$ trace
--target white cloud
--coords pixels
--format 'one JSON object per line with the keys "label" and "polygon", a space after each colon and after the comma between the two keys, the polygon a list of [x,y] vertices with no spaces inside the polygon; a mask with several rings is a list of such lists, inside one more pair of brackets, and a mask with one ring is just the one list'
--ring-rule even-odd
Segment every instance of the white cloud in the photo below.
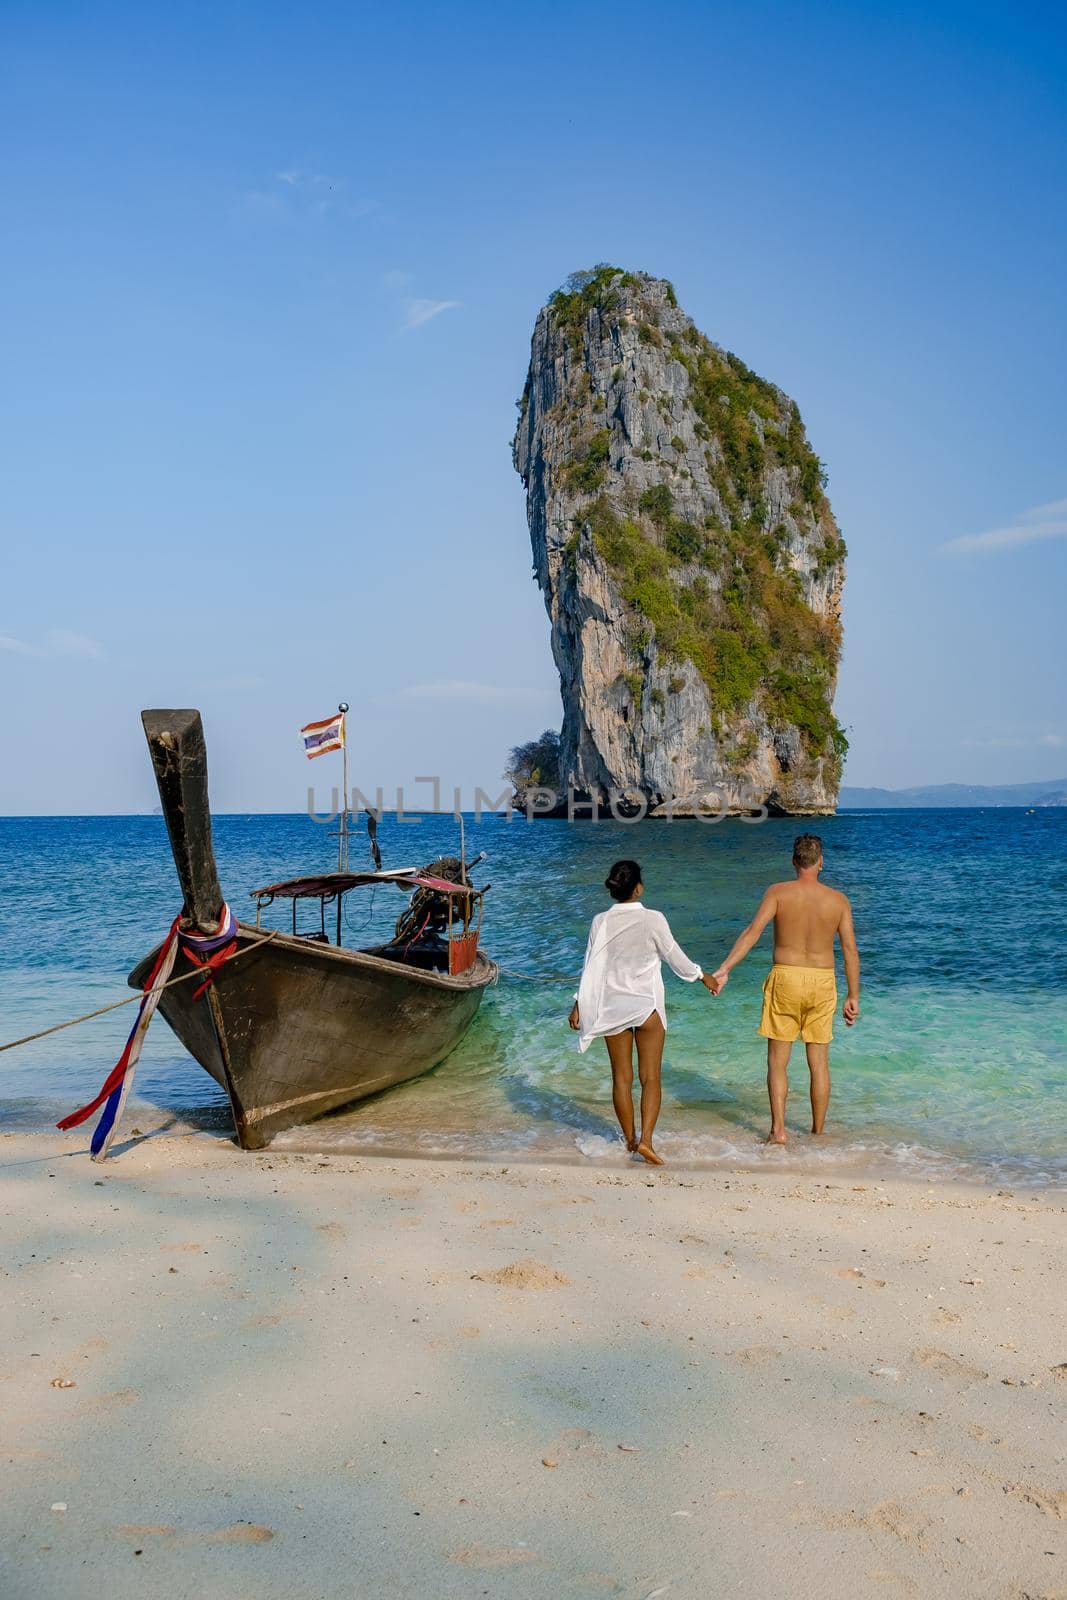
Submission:
{"label": "white cloud", "polygon": [[457,308],[462,304],[458,300],[419,298],[407,299],[403,325],[404,331],[409,331],[425,324],[445,311]]}
{"label": "white cloud", "polygon": [[0,650],[12,653],[31,655],[38,653],[32,646],[12,636],[0,634]]}
{"label": "white cloud", "polygon": [[1032,508],[1020,514],[1012,523],[980,533],[961,536],[947,542],[941,547],[945,552],[955,554],[992,552],[1048,540],[1067,538],[1067,499]]}
{"label": "white cloud", "polygon": [[90,637],[64,629],[51,629],[45,636],[45,651],[50,654],[96,658],[101,658],[104,652],[100,644]]}
{"label": "white cloud", "polygon": [[442,681],[410,685],[398,691],[392,698],[407,701],[440,702],[492,705],[512,705],[545,702],[555,698],[552,691],[526,687],[506,686],[461,680]]}
{"label": "white cloud", "polygon": [[963,745],[970,748],[1027,750],[1041,748],[1062,748],[1067,746],[1067,738],[1057,733],[997,736],[980,739],[970,738],[960,741]]}
{"label": "white cloud", "polygon": [[252,217],[293,223],[302,217],[324,217],[328,215],[343,219],[358,219],[368,216],[378,208],[374,201],[356,201],[351,197],[346,180],[322,173],[290,168],[274,173],[271,187],[254,190],[245,194],[239,203],[238,210]]}
{"label": "white cloud", "polygon": [[93,638],[65,629],[50,629],[44,635],[40,643],[32,643],[7,634],[0,634],[0,650],[35,657],[58,656],[77,656],[85,658],[100,659],[105,653],[102,646]]}
{"label": "white cloud", "polygon": [[288,169],[274,174],[275,181],[289,188],[307,193],[323,193],[333,191],[342,191],[345,187],[345,181],[320,173],[302,171],[298,169]]}

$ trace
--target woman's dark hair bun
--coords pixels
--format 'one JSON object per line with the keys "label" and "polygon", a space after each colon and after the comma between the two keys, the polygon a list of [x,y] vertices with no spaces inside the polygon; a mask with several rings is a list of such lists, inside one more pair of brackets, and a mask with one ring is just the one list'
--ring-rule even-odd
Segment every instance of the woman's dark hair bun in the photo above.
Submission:
{"label": "woman's dark hair bun", "polygon": [[614,900],[623,901],[630,899],[636,889],[642,882],[641,868],[635,860],[623,859],[613,864],[605,881],[605,886]]}

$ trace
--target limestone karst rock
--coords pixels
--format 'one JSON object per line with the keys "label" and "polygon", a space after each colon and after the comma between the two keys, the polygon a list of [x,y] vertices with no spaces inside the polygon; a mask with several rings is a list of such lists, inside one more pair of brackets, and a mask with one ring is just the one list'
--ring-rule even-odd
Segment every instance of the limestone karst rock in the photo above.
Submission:
{"label": "limestone karst rock", "polygon": [[832,709],[837,672],[845,549],[824,492],[825,476],[791,399],[697,331],[666,280],[603,266],[572,278],[538,314],[512,454],[526,488],[535,573],[545,598],[564,705],[560,774],[580,794],[606,803],[612,791],[656,812],[749,812],[761,806],[792,814],[822,814],[834,809],[846,741]]}

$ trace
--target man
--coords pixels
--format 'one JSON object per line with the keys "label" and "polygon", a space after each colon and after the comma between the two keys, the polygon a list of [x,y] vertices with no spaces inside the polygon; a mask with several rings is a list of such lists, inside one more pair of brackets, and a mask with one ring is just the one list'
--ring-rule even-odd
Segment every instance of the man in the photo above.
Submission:
{"label": "man", "polygon": [[842,1015],[850,1028],[859,1016],[860,964],[848,897],[818,882],[824,864],[821,839],[813,834],[802,834],[795,840],[792,858],[796,880],[774,884],[767,889],[757,912],[712,978],[719,994],[730,973],[756,944],[769,922],[774,921],[774,965],[763,987],[763,1011],[759,1033],[768,1039],[768,1090],[771,1113],[771,1129],[767,1143],[786,1144],[785,1111],[788,1086],[788,1066],[793,1042],[799,1037],[805,1042],[809,1070],[813,1134],[822,1134],[830,1095],[829,1048],[837,996],[834,968],[834,938],[840,940],[848,988]]}

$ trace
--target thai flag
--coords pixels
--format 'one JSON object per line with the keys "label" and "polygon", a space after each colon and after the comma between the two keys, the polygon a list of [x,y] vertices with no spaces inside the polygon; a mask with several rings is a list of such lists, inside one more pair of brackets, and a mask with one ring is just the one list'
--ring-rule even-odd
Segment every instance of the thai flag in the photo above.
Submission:
{"label": "thai flag", "polygon": [[345,717],[343,713],[328,719],[310,723],[300,730],[304,745],[306,755],[310,759],[332,751],[343,749],[345,742]]}

